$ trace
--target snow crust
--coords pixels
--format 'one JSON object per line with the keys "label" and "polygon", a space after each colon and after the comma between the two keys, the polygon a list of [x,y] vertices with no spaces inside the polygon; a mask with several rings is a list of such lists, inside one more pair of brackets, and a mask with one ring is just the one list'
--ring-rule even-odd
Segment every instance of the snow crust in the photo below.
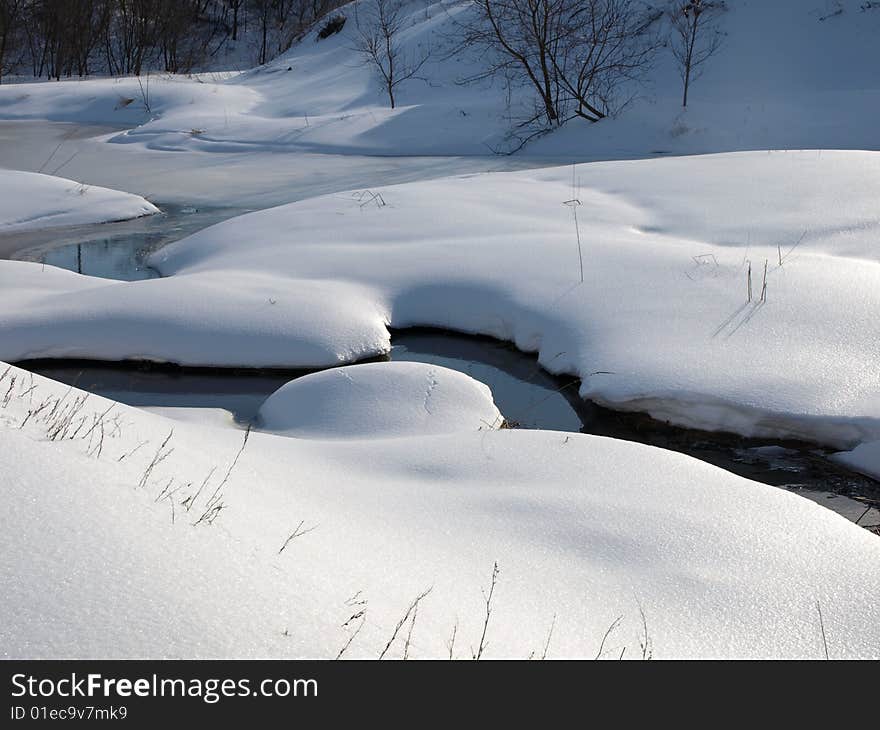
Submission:
{"label": "snow crust", "polygon": [[364,364],[337,368],[308,375],[289,382],[270,396],[259,409],[260,429],[295,437],[324,439],[343,438],[387,438],[416,435],[440,434],[498,428],[504,422],[487,386],[459,372],[442,367],[410,362]]}

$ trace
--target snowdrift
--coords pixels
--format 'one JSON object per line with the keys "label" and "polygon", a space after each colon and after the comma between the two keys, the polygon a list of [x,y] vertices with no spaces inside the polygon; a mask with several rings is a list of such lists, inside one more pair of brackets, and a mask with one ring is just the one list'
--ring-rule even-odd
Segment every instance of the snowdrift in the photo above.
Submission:
{"label": "snowdrift", "polygon": [[158,209],[142,197],[49,175],[0,169],[0,235],[34,229],[119,221],[159,213]]}
{"label": "snowdrift", "polygon": [[498,428],[504,420],[493,402],[491,392],[487,386],[459,372],[442,367],[410,362],[357,364],[320,372],[296,379],[272,394],[260,408],[258,422],[262,430],[300,438],[389,438],[413,435],[440,434]]}

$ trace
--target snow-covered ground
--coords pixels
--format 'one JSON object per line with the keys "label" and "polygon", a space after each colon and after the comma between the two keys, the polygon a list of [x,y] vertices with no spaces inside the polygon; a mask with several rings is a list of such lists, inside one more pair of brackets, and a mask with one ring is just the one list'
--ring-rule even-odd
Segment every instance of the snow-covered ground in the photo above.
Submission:
{"label": "snow-covered ground", "polygon": [[[739,478],[688,457],[640,445],[585,435],[481,428],[464,422],[452,433],[395,432],[384,438],[301,438],[251,432],[242,452],[243,432],[181,423],[90,396],[77,411],[79,392],[16,369],[4,370],[0,462],[0,573],[5,595],[0,607],[0,645],[6,656],[336,656],[363,623],[344,656],[378,657],[411,603],[423,592],[408,654],[413,657],[444,656],[455,629],[454,656],[469,658],[478,648],[493,563],[500,565],[484,657],[542,655],[552,625],[548,656],[596,656],[610,627],[601,656],[641,658],[645,628],[652,656],[824,656],[818,603],[831,657],[879,656],[880,616],[875,598],[880,588],[880,539],[824,508],[790,493]],[[352,377],[387,394],[373,406],[388,419],[422,408],[433,383],[425,376],[422,390],[391,391],[356,365]],[[286,408],[315,407],[315,399],[348,397],[350,388],[343,375],[284,393]],[[402,657],[409,630],[408,621],[385,656]],[[479,386],[463,401],[484,408]],[[195,526],[213,501],[220,514]]]}
{"label": "snow-covered ground", "polygon": [[[792,435],[846,448],[880,436],[880,333],[876,316],[880,301],[880,265],[877,248],[880,153],[788,151],[601,163],[525,172],[459,177],[322,197],[235,218],[166,247],[152,258],[165,278],[138,282],[113,282],[17,261],[1,263],[3,316],[0,356],[7,360],[49,357],[161,360],[190,365],[316,367],[349,362],[388,351],[390,327],[429,325],[512,340],[522,350],[536,351],[547,370],[581,376],[583,396],[614,407],[643,411],[681,424],[753,435]],[[580,280],[579,236],[584,280]]]}
{"label": "snow-covered ground", "polygon": [[155,206],[139,196],[73,181],[68,179],[42,174],[0,169],[0,235],[35,229],[120,221],[160,212]]}
{"label": "snow-covered ground", "polygon": [[[457,84],[479,67],[474,53],[443,54],[459,3],[435,3],[413,9],[403,36],[407,52],[437,51],[420,75],[400,88],[398,109],[388,109],[377,81],[352,48],[351,28],[320,43],[311,37],[266,66],[243,73],[0,86],[0,166],[67,174],[82,183],[20,173],[0,173],[11,192],[0,218],[12,224],[30,218],[70,225],[155,212],[144,199],[94,187],[105,184],[162,202],[266,208],[203,230],[152,256],[164,278],[122,283],[22,261],[0,261],[0,360],[42,357],[128,358],[198,365],[316,367],[349,363],[388,351],[389,328],[425,325],[491,335],[538,354],[545,369],[579,375],[583,397],[699,428],[812,439],[848,451],[840,460],[876,475],[880,422],[880,151],[880,85],[873,60],[880,11],[861,11],[859,2],[728,0],[725,44],[694,87],[686,112],[669,58],[662,55],[640,96],[616,119],[570,124],[508,158],[486,156],[507,145],[516,108],[499,83]],[[830,656],[880,656],[880,541],[815,503],[664,450],[580,434],[505,429],[487,388],[457,373],[407,362],[347,366],[301,378],[270,397],[247,436],[222,414],[146,413],[0,365],[0,573],[0,647],[7,656],[378,656],[403,616],[418,623],[403,627],[386,655],[439,656],[476,654],[494,562],[500,566],[485,656],[541,656],[550,631],[549,656],[824,656],[820,609]]]}

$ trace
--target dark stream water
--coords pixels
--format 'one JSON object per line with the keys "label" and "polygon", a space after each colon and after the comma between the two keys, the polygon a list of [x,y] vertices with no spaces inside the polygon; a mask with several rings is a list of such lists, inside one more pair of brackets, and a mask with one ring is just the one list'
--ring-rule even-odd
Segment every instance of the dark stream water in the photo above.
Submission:
{"label": "dark stream water", "polygon": [[[433,330],[401,330],[393,333],[390,360],[431,363],[459,370],[487,384],[506,419],[516,427],[590,433],[639,442],[683,452],[748,478],[799,492],[867,527],[880,522],[880,482],[851,471],[828,459],[830,452],[817,445],[794,441],[747,439],[735,435],[674,427],[641,414],[623,413],[602,408],[578,397],[578,380],[553,376],[540,369],[535,358],[497,340]],[[264,399],[283,384],[310,371],[267,371],[192,369],[132,363],[98,363],[86,361],[29,361],[19,365],[56,380],[138,407],[189,409],[197,418],[202,409],[219,409],[229,422],[244,424],[253,418]],[[145,264],[146,257],[161,246],[244,211],[230,208],[202,210],[170,207],[161,215],[129,222],[16,235],[0,242],[0,254],[49,264],[95,276],[127,280],[150,278],[159,274]]]}

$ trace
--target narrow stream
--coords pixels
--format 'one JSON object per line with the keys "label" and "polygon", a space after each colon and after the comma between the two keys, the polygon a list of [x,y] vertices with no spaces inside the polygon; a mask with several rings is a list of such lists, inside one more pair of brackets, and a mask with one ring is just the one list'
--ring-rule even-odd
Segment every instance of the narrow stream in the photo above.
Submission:
{"label": "narrow stream", "polygon": [[41,229],[0,236],[0,257],[40,262],[91,276],[128,281],[156,278],[159,273],[147,265],[146,261],[151,253],[168,244],[224,220],[251,211],[243,208],[200,208],[161,204],[162,213],[122,222],[103,224]]}
{"label": "narrow stream", "polygon": [[[689,454],[747,478],[795,491],[867,527],[880,525],[880,483],[829,461],[829,451],[816,445],[794,441],[743,438],[735,435],[678,428],[655,420],[644,414],[615,412],[583,400],[577,394],[577,379],[552,376],[540,368],[535,357],[497,340],[426,329],[393,331],[390,360],[427,362],[459,370],[489,385],[500,411],[514,426],[595,434],[644,443]],[[282,385],[310,370],[266,371],[179,368],[138,363],[98,363],[90,361],[31,361],[18,364],[48,377],[135,406],[154,410],[175,417],[227,426],[245,424],[253,418],[264,399]],[[169,207],[163,215],[122,223],[43,231],[0,238],[0,256],[42,262],[95,276],[126,280],[150,278],[159,275],[145,264],[146,257],[161,246],[244,211],[231,208],[203,209]]]}

